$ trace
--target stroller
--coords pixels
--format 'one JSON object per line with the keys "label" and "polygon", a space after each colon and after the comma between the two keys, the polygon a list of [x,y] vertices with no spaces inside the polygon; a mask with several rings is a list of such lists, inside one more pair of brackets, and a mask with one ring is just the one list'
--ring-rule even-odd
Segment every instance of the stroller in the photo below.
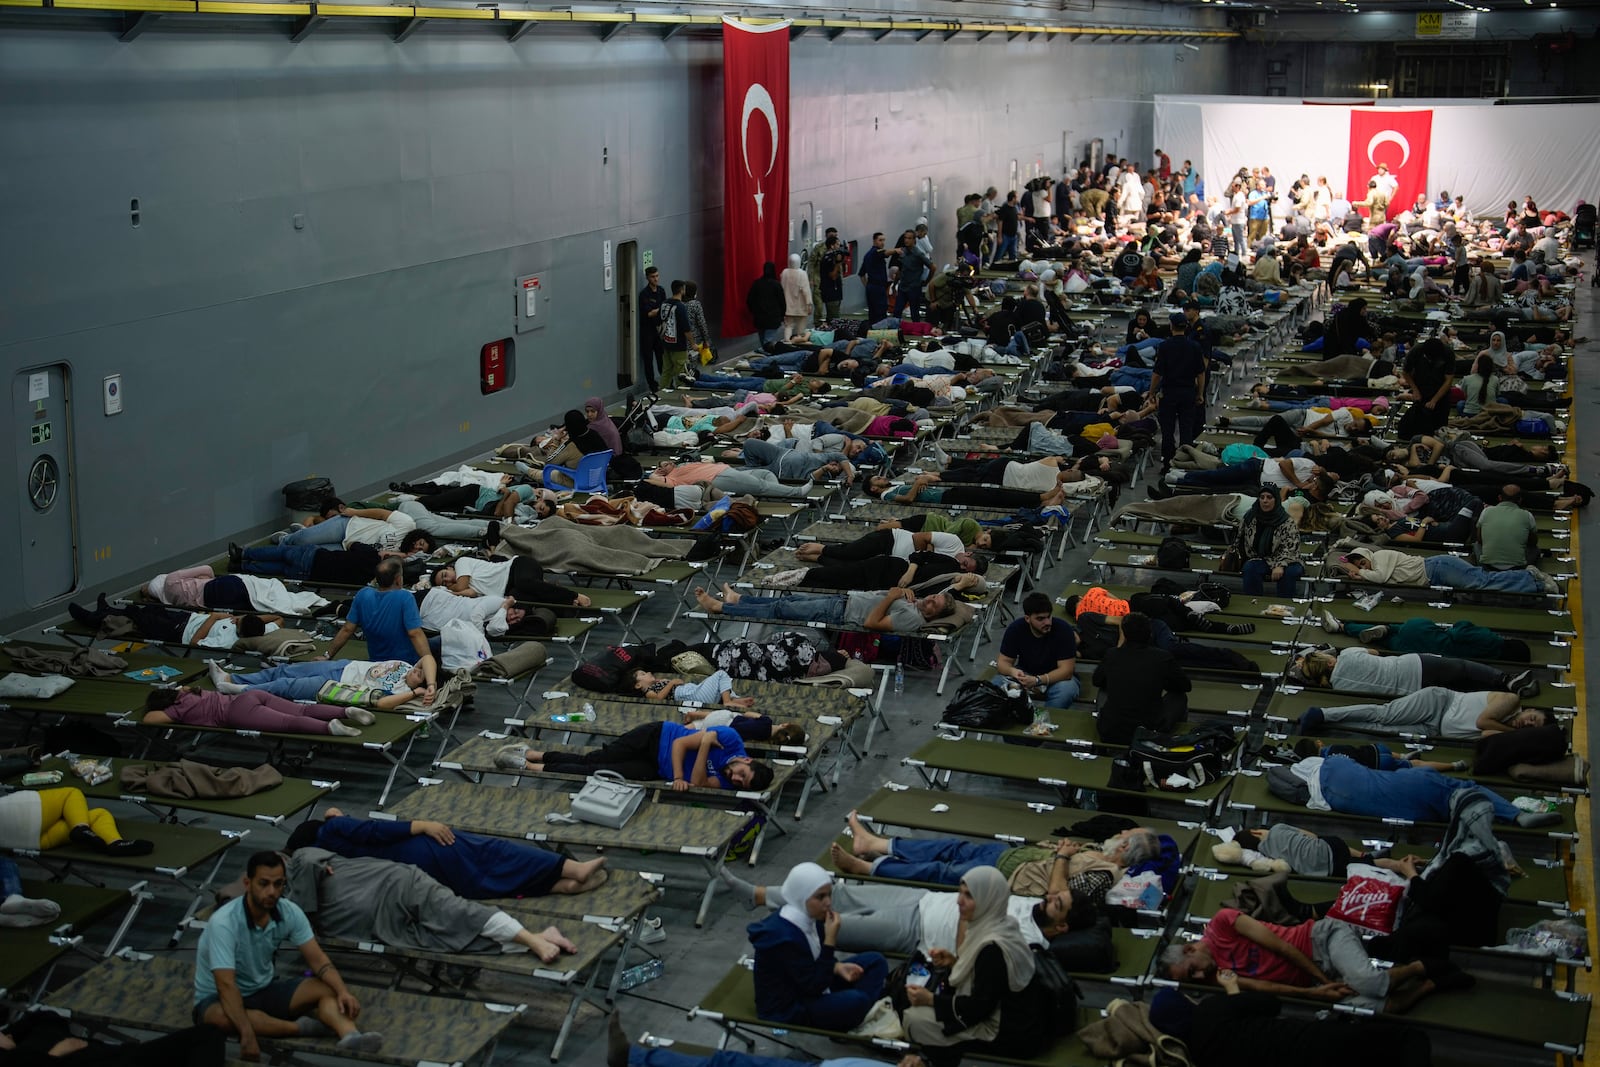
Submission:
{"label": "stroller", "polygon": [[1596,248],[1597,209],[1595,204],[1584,203],[1576,208],[1573,215],[1573,226],[1571,240],[1571,249]]}

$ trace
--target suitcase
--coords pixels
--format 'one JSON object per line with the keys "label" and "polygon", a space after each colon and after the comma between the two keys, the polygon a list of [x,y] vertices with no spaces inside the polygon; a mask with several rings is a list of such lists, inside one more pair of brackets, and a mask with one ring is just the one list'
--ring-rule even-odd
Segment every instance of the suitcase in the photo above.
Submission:
{"label": "suitcase", "polygon": [[572,816],[580,821],[615,829],[621,829],[642,804],[645,792],[642,787],[628,783],[623,777],[615,772],[602,770],[590,775],[581,790],[574,796],[571,807]]}

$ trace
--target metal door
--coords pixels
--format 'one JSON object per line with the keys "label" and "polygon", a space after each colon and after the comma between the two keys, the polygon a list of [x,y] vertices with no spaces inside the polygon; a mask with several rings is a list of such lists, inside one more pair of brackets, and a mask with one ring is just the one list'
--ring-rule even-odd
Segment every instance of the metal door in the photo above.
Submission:
{"label": "metal door", "polygon": [[[791,204],[789,231],[790,240],[789,245],[791,254],[799,254],[802,259],[802,266],[807,266],[814,235],[813,224],[813,202],[799,202]],[[788,264],[777,264],[780,271]]]}
{"label": "metal door", "polygon": [[70,376],[64,363],[20,372],[14,379],[12,431],[17,458],[15,505],[20,535],[19,581],[25,603],[35,607],[70,593],[77,586],[78,572],[76,518],[71,486]]}
{"label": "metal door", "polygon": [[639,343],[637,309],[638,294],[642,286],[638,269],[638,246],[636,241],[625,241],[617,245],[615,257],[617,308],[618,312],[617,387],[625,390],[633,385],[639,357],[638,350]]}

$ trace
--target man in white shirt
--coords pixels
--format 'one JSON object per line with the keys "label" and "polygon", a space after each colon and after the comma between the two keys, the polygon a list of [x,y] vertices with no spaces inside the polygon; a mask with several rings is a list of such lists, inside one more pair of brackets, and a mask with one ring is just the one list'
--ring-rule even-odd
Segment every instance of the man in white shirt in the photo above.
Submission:
{"label": "man in white shirt", "polygon": [[1242,256],[1247,247],[1246,236],[1248,205],[1248,196],[1241,182],[1235,180],[1229,187],[1226,220],[1231,236],[1231,250],[1233,254]]}
{"label": "man in white shirt", "polygon": [[1376,183],[1379,191],[1392,202],[1399,185],[1398,179],[1390,173],[1387,164],[1379,163],[1377,167],[1377,172],[1368,180]]}

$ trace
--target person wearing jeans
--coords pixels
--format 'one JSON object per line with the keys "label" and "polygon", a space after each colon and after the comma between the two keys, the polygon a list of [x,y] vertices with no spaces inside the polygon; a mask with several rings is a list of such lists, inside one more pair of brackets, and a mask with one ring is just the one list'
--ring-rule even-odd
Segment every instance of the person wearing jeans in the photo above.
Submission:
{"label": "person wearing jeans", "polygon": [[1489,571],[1474,565],[1464,558],[1444,553],[1424,558],[1428,584],[1467,590],[1482,590],[1529,594],[1557,592],[1555,581],[1532,567],[1508,571]]}
{"label": "person wearing jeans", "polygon": [[285,535],[280,543],[284,545],[297,546],[323,546],[342,547],[349,521],[349,516],[334,514],[310,525],[306,525]]}
{"label": "person wearing jeans", "polygon": [[814,595],[766,596],[745,595],[735,602],[723,603],[721,613],[727,618],[758,620],[811,621],[833,626],[844,621],[848,599],[846,594]]}

